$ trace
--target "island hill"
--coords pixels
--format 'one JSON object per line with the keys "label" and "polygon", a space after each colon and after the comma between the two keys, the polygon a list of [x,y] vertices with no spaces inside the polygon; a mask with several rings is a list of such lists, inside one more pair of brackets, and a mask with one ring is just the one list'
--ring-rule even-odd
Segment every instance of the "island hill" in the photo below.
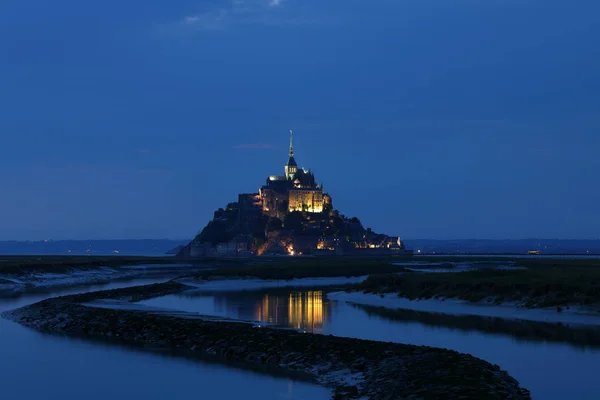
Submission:
{"label": "island hill", "polygon": [[179,251],[179,256],[192,257],[226,257],[283,254],[296,255],[412,255],[412,251],[406,249],[400,238],[376,233],[369,229],[365,229],[359,219],[346,217],[333,207],[332,197],[324,191],[323,185],[319,185],[311,171],[299,167],[295,159],[293,144],[293,132],[290,130],[290,143],[288,160],[282,176],[269,176],[257,193],[238,194],[238,201],[229,203],[226,208],[221,208],[214,212],[214,217],[190,243]]}

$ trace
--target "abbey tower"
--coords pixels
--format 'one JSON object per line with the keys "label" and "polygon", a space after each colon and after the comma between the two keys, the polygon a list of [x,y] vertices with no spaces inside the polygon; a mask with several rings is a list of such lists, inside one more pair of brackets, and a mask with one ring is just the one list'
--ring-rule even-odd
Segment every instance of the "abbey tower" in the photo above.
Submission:
{"label": "abbey tower", "polygon": [[313,173],[307,170],[298,167],[295,157],[293,143],[293,131],[290,129],[290,141],[288,157],[288,161],[284,168],[284,176],[270,176],[267,180],[266,184],[260,189],[259,194],[262,204],[263,213],[271,217],[282,219],[287,213],[298,211],[312,213],[320,213],[324,211],[327,205],[331,205],[331,200],[329,196],[324,194],[322,185],[317,184]]}

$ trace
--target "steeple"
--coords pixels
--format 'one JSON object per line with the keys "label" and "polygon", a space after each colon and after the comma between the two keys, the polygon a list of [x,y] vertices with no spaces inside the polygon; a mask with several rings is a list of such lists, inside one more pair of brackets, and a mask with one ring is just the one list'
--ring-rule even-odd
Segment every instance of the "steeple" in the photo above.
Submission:
{"label": "steeple", "polygon": [[293,140],[293,132],[290,128],[289,133],[290,131],[290,138],[289,155],[287,164],[285,166],[285,175],[287,179],[293,179],[294,175],[296,174],[297,170],[298,167],[294,157]]}
{"label": "steeple", "polygon": [[293,130],[290,129],[289,131],[290,133],[290,141],[289,152],[289,156],[290,158],[294,157],[293,140]]}

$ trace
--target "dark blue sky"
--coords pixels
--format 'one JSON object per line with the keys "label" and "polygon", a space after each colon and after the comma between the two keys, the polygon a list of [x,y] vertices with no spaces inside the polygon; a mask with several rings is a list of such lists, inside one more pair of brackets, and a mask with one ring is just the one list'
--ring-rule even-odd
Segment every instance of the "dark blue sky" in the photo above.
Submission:
{"label": "dark blue sky", "polygon": [[287,129],[297,131],[296,151],[299,164],[313,170],[334,198],[334,205],[347,215],[356,215],[375,230],[410,238],[598,238],[600,191],[597,175],[600,170],[600,3],[596,0],[565,1],[545,0],[279,0],[199,0],[159,1],[3,0],[0,4],[0,239],[125,238],[185,238],[193,236],[210,218],[213,210],[235,199],[238,192],[256,191],[268,174],[281,174],[286,160]]}

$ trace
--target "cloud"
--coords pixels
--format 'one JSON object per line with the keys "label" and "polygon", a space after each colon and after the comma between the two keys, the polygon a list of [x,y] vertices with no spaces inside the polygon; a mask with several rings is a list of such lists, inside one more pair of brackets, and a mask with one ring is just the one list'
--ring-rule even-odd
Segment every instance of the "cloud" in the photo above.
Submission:
{"label": "cloud", "polygon": [[208,12],[185,16],[182,20],[172,25],[171,28],[174,28],[179,31],[213,30],[219,30],[224,28],[227,23],[229,18],[230,10],[226,9],[216,9]]}
{"label": "cloud", "polygon": [[132,165],[89,164],[83,163],[72,163],[56,166],[49,165],[41,163],[31,165],[31,170],[35,171],[39,169],[46,171],[57,176],[66,176],[63,174],[75,174],[88,175],[93,174],[94,176],[103,175],[107,176],[128,174],[135,175],[165,175],[172,174],[174,170],[157,167],[144,167]]}
{"label": "cloud", "polygon": [[164,32],[172,34],[189,34],[202,31],[217,31],[229,29],[239,26],[258,25],[276,27],[295,27],[307,25],[313,25],[318,22],[313,15],[308,14],[301,8],[288,7],[288,0],[229,0],[214,8],[195,13],[191,13],[174,22],[160,25],[159,28]]}
{"label": "cloud", "polygon": [[187,24],[194,24],[198,22],[199,22],[200,18],[199,16],[189,16],[184,18],[183,22]]}
{"label": "cloud", "polygon": [[275,145],[271,144],[253,143],[249,143],[251,144],[242,144],[234,146],[235,149],[275,149],[276,147]]}

